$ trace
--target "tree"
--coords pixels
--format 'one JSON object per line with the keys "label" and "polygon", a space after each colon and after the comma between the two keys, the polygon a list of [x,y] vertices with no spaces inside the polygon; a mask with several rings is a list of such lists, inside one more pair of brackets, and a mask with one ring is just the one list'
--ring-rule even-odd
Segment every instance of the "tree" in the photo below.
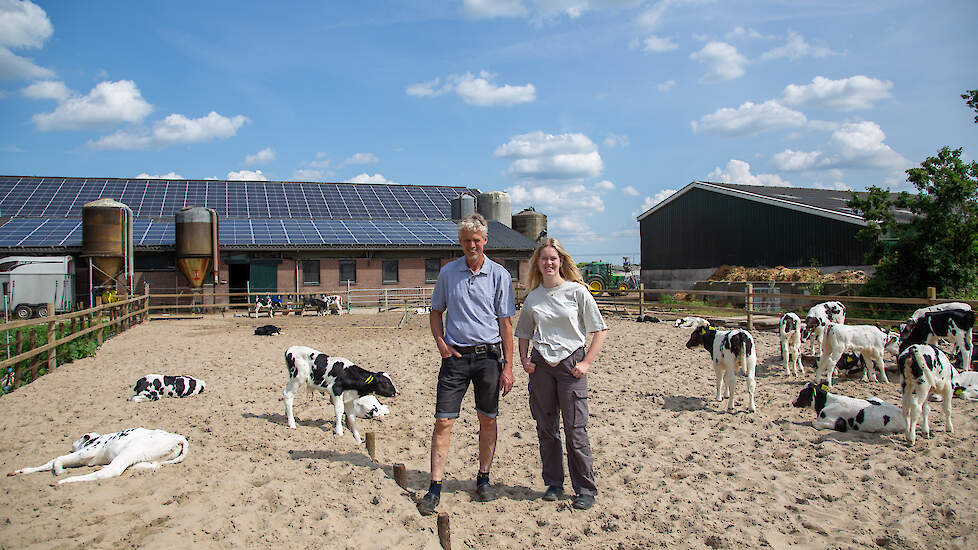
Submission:
{"label": "tree", "polygon": [[[863,289],[865,295],[921,296],[927,286],[935,286],[942,297],[978,297],[978,162],[965,163],[961,158],[962,148],[952,149],[945,146],[933,157],[928,157],[919,167],[907,170],[908,180],[919,191],[914,194],[902,192],[892,201],[889,191],[871,186],[865,196],[853,194],[848,206],[861,213],[869,225],[859,234],[876,242],[869,261],[878,262],[876,272],[867,282]],[[896,222],[893,207],[913,213],[912,219],[906,223]],[[978,89],[961,96],[978,112]]]}

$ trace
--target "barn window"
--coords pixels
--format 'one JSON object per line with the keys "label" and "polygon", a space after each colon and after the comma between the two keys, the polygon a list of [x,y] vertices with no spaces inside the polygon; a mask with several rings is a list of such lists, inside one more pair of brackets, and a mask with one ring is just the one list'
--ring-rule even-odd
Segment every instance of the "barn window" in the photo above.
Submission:
{"label": "barn window", "polygon": [[320,285],[320,260],[302,260],[302,277],[304,285]]}
{"label": "barn window", "polygon": [[398,281],[398,260],[384,260],[382,264],[382,276],[384,284],[396,284]]}
{"label": "barn window", "polygon": [[437,258],[425,260],[425,283],[436,283],[441,267],[441,260]]}
{"label": "barn window", "polygon": [[339,283],[356,283],[356,260],[339,260]]}

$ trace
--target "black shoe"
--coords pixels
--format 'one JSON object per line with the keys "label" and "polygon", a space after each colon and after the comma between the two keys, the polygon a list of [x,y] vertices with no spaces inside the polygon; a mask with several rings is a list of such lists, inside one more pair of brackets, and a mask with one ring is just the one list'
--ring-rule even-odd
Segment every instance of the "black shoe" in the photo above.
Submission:
{"label": "black shoe", "polygon": [[595,497],[591,495],[579,495],[574,498],[572,504],[573,508],[580,510],[586,510],[590,509],[594,505]]}
{"label": "black shoe", "polygon": [[440,497],[430,493],[426,493],[422,499],[418,501],[417,506],[420,514],[426,516],[435,513],[437,507],[440,501]]}
{"label": "black shoe", "polygon": [[555,501],[564,498],[563,488],[556,486],[548,486],[542,498],[545,501]]}
{"label": "black shoe", "polygon": [[496,499],[496,491],[491,485],[487,484],[482,484],[477,486],[476,491],[477,500],[481,502],[488,502],[492,501]]}

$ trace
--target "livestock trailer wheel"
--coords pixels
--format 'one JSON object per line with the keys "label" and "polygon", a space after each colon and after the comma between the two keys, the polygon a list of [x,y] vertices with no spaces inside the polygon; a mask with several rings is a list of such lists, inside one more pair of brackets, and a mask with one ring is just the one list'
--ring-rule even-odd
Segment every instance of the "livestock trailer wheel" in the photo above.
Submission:
{"label": "livestock trailer wheel", "polygon": [[48,315],[47,305],[40,305],[35,307],[34,312],[34,316],[41,318],[49,316]]}
{"label": "livestock trailer wheel", "polygon": [[21,304],[16,307],[14,311],[14,315],[17,319],[22,320],[30,319],[33,315],[33,311],[31,307],[27,305]]}
{"label": "livestock trailer wheel", "polygon": [[605,288],[604,281],[599,277],[594,276],[587,280],[587,285],[590,291],[593,296],[601,296]]}

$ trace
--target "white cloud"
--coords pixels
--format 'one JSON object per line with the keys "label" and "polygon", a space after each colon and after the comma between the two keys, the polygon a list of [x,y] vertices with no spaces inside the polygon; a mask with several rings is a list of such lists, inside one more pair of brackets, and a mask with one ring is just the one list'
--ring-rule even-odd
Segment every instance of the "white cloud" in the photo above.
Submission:
{"label": "white cloud", "polygon": [[634,196],[638,196],[641,194],[640,193],[635,187],[631,186],[627,186],[622,189],[623,193],[627,195]]}
{"label": "white cloud", "polygon": [[851,191],[852,189],[850,186],[843,182],[839,181],[829,183],[816,182],[813,187],[817,189],[822,189],[842,191]]}
{"label": "white cloud", "polygon": [[388,184],[393,184],[398,182],[391,181],[385,178],[382,174],[376,173],[371,176],[364,172],[347,180],[350,183],[365,183]]}
{"label": "white cloud", "polygon": [[601,191],[609,191],[615,189],[615,185],[611,182],[607,180],[603,180],[598,182],[594,186],[596,190]]}
{"label": "white cloud", "polygon": [[765,36],[755,29],[751,28],[745,28],[740,26],[739,25],[725,35],[725,39],[729,40],[738,39],[765,39],[774,38],[771,36]]}
{"label": "white cloud", "polygon": [[804,126],[807,120],[804,114],[783,106],[775,100],[769,100],[760,104],[745,102],[736,109],[730,108],[721,108],[711,114],[705,115],[698,121],[691,122],[692,131],[723,135],[752,135],[762,132]]}
{"label": "white cloud", "polygon": [[890,97],[889,91],[893,86],[893,82],[880,80],[862,75],[858,75],[840,80],[833,80],[820,76],[814,77],[810,85],[787,85],[781,95],[781,100],[787,104],[821,108],[842,111],[850,111],[858,109],[869,109],[875,107],[875,102]]}
{"label": "white cloud", "polygon": [[809,120],[807,126],[809,128],[819,131],[831,132],[836,130],[840,128],[842,124],[841,122],[832,121],[814,120]]}
{"label": "white cloud", "polygon": [[367,153],[357,153],[343,161],[339,166],[356,165],[377,163],[381,161],[372,153]]}
{"label": "white cloud", "polygon": [[7,153],[22,153],[27,151],[15,145],[6,145],[1,147],[0,148],[0,152]]}
{"label": "white cloud", "polygon": [[463,0],[462,5],[462,10],[465,15],[472,18],[517,17],[521,17],[526,15],[530,12],[522,4],[522,0]]}
{"label": "white cloud", "polygon": [[52,99],[59,102],[63,102],[72,94],[71,90],[61,81],[38,81],[22,89],[20,94],[31,99]]}
{"label": "white cloud", "polygon": [[668,80],[657,85],[657,89],[661,92],[665,93],[672,89],[677,82],[674,80]]}
{"label": "white cloud", "polygon": [[869,121],[844,124],[834,132],[822,150],[803,152],[788,149],[775,155],[771,160],[779,170],[790,171],[802,171],[851,168],[862,169],[881,169],[893,172],[901,172],[911,165],[906,159],[884,143],[885,135],[877,123]]}
{"label": "white cloud", "polygon": [[789,30],[786,42],[783,46],[776,47],[761,55],[761,60],[764,61],[781,58],[786,58],[794,60],[804,57],[822,58],[831,55],[837,55],[837,53],[828,48],[822,47],[813,47],[804,41],[802,36]]}
{"label": "white cloud", "polygon": [[326,181],[331,176],[332,172],[328,171],[313,169],[297,169],[293,171],[292,180],[297,181]]}
{"label": "white cloud", "polygon": [[143,172],[136,176],[136,179],[153,179],[176,180],[180,180],[185,179],[180,175],[172,171],[166,174],[158,175],[151,175],[147,173]]}
{"label": "white cloud", "polygon": [[81,130],[114,125],[122,123],[138,123],[153,110],[153,106],[143,99],[139,90],[133,81],[122,80],[115,82],[100,82],[87,95],[80,97],[71,97],[60,103],[53,112],[36,114],[32,118],[37,129],[41,131],[72,130]]}
{"label": "white cloud", "polygon": [[24,1],[4,0],[0,2],[0,80],[40,79],[51,78],[55,73],[48,69],[38,66],[31,59],[15,55],[10,48],[40,48],[53,33],[53,27],[44,10],[28,0]]}
{"label": "white cloud", "polygon": [[506,84],[500,86],[492,82],[496,76],[486,71],[481,71],[478,76],[468,73],[461,75],[450,75],[446,77],[443,85],[441,77],[436,77],[433,81],[418,83],[409,85],[406,90],[406,94],[418,97],[436,97],[452,91],[468,104],[478,106],[509,106],[536,101],[534,85],[529,83],[522,86],[517,86]]}
{"label": "white cloud", "polygon": [[239,128],[250,120],[244,116],[225,117],[215,112],[211,112],[207,116],[191,120],[181,114],[172,114],[161,121],[157,121],[150,132],[144,133],[117,132],[93,142],[89,142],[90,146],[97,149],[143,149],[165,147],[174,145],[224,139],[234,136]]}
{"label": "white cloud", "polygon": [[674,50],[678,48],[678,43],[669,38],[660,37],[655,35],[651,35],[643,40],[643,51],[648,52],[664,52]]}
{"label": "white cloud", "polygon": [[761,174],[753,175],[750,170],[750,164],[744,161],[732,159],[727,164],[725,169],[716,168],[707,175],[706,180],[749,185],[757,185],[777,187],[783,187],[790,186],[790,182],[782,179],[781,177],[775,174]]}
{"label": "white cloud", "polygon": [[690,54],[690,59],[700,62],[707,66],[707,71],[698,81],[702,83],[717,83],[741,77],[745,72],[744,67],[748,62],[747,58],[740,54],[734,46],[721,42],[709,42],[698,52]]}
{"label": "white cloud", "polygon": [[513,159],[506,172],[508,176],[519,179],[550,180],[562,180],[573,181],[600,175],[603,168],[603,162],[595,144],[584,134],[569,134],[553,135],[537,131],[531,133],[515,136],[495,150],[494,156]]}
{"label": "white cloud", "polygon": [[653,196],[646,196],[641,206],[636,210],[632,212],[632,217],[636,217],[658,204],[676,192],[676,189],[665,189],[660,191]]}
{"label": "white cloud", "polygon": [[610,148],[622,148],[630,146],[629,138],[627,136],[615,134],[609,132],[603,141],[604,146]]}
{"label": "white cloud", "polygon": [[239,171],[232,171],[228,172],[225,179],[233,181],[268,181],[267,177],[263,174],[261,170],[252,171],[246,170],[241,170]]}
{"label": "white cloud", "polygon": [[306,165],[312,168],[320,168],[324,169],[329,167],[331,163],[331,159],[327,158],[328,154],[325,152],[316,152],[316,160],[301,163],[304,165]]}
{"label": "white cloud", "polygon": [[246,166],[250,166],[258,164],[266,164],[276,159],[276,153],[274,149],[270,147],[268,147],[255,154],[246,156],[244,163]]}

